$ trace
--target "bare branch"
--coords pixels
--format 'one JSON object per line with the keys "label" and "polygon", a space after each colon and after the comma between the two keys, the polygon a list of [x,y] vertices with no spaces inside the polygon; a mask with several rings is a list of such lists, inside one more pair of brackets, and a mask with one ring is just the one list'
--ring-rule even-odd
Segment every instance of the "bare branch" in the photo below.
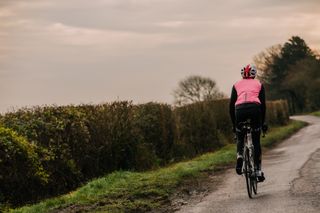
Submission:
{"label": "bare branch", "polygon": [[220,92],[216,85],[215,81],[209,78],[198,76],[190,76],[185,79],[179,82],[178,88],[173,91],[173,93],[175,100],[175,104],[180,106],[183,105],[196,102],[207,100],[211,100],[224,98],[225,96],[224,94]]}

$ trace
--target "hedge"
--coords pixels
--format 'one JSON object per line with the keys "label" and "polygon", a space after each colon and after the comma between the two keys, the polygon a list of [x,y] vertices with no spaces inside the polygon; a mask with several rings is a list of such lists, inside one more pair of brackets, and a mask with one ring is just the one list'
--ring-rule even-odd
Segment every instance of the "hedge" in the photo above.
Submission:
{"label": "hedge", "polygon": [[80,182],[84,180],[86,157],[86,152],[90,144],[89,143],[90,135],[88,131],[86,117],[77,107],[63,107],[57,106],[47,107],[36,107],[29,109],[22,109],[12,113],[8,113],[1,118],[2,125],[15,131],[20,135],[24,136],[29,142],[37,146],[38,153],[42,165],[49,175],[49,179],[46,188],[47,194],[54,195],[66,192],[78,186]]}
{"label": "hedge", "polygon": [[[152,167],[155,165],[163,165],[169,162],[174,154],[173,151],[175,129],[174,114],[171,106],[166,104],[150,103],[138,105],[134,107],[134,122],[135,130],[134,134],[137,139],[139,145],[138,150],[150,150],[143,154],[148,156],[148,159],[140,159],[141,157],[146,158],[141,155],[137,155],[136,166],[139,169],[147,169]],[[148,165],[143,165],[141,164],[150,164]]]}
{"label": "hedge", "polygon": [[36,147],[26,141],[26,139],[17,135],[14,131],[0,126],[0,199],[0,203],[9,201],[13,204],[17,204],[30,199],[37,199],[39,194],[41,194],[43,186],[48,183],[48,175],[41,164],[39,157],[36,152]]}
{"label": "hedge", "polygon": [[[177,135],[176,133],[177,140],[181,145],[185,147],[184,151],[178,157],[191,157],[205,152],[212,151],[217,148],[221,146],[220,142],[218,138],[217,127],[217,123],[215,119],[215,109],[211,106],[209,102],[200,102],[175,109],[176,119]],[[179,151],[176,152],[179,153]]]}
{"label": "hedge", "polygon": [[[231,123],[229,117],[228,108],[229,100],[219,100],[196,103],[176,108],[166,104],[156,103],[151,103],[136,105],[126,101],[94,105],[66,106],[48,106],[23,109],[5,114],[0,117],[0,123],[4,128],[0,129],[0,176],[4,181],[0,181],[5,187],[1,186],[0,198],[2,203],[9,203],[17,205],[64,193],[73,189],[93,178],[101,176],[116,170],[146,170],[165,165],[171,162],[193,157],[209,151],[213,151],[232,141]],[[267,103],[267,118],[269,123],[273,125],[282,125],[288,122],[289,118],[287,102],[281,100]],[[8,144],[12,144],[14,150],[23,150],[18,152],[12,151],[3,153]],[[5,184],[10,180],[19,182],[19,188],[14,184]],[[25,174],[29,176],[24,180],[20,180]],[[4,164],[8,170],[1,169]]]}
{"label": "hedge", "polygon": [[284,125],[288,123],[289,119],[289,109],[287,101],[283,100],[276,100],[278,101],[267,102],[267,113],[266,117],[267,119],[267,123],[271,125]]}

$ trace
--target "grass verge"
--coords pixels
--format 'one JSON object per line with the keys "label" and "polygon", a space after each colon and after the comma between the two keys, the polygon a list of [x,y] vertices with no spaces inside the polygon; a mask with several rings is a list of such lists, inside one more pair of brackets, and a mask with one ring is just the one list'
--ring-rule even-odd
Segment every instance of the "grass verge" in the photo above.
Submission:
{"label": "grass verge", "polygon": [[[161,207],[162,206],[168,204],[169,198],[177,188],[183,184],[185,180],[199,176],[204,171],[213,170],[224,165],[234,162],[236,149],[234,143],[215,152],[205,154],[191,160],[174,164],[170,166],[153,171],[143,172],[138,172],[118,171],[101,178],[92,181],[77,190],[66,195],[44,201],[34,205],[12,210],[9,212],[20,213],[59,212],[73,212],[78,211],[101,212],[142,212]],[[269,147],[282,140],[288,137],[307,124],[299,121],[291,121],[287,126],[272,128],[269,133],[261,142],[262,146]]]}
{"label": "grass verge", "polygon": [[320,116],[320,111],[316,111],[316,112],[311,113],[311,115]]}
{"label": "grass verge", "polygon": [[300,129],[307,125],[307,123],[305,122],[293,120],[291,120],[289,124],[285,126],[275,127],[271,128],[270,130],[270,134],[269,134],[264,138],[262,138],[261,142],[261,146],[263,147],[270,148],[275,145],[277,144],[277,142],[281,141],[287,138],[296,132]]}

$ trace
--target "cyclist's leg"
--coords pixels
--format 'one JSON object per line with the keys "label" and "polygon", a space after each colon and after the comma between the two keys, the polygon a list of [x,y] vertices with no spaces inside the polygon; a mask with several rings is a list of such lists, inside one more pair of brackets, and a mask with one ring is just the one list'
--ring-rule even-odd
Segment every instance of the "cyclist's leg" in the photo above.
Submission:
{"label": "cyclist's leg", "polygon": [[261,113],[260,107],[255,107],[257,108],[252,109],[252,125],[253,130],[252,135],[252,141],[254,146],[255,152],[254,158],[255,162],[258,180],[261,182],[265,180],[264,174],[261,170],[261,149],[260,138],[261,128],[260,130],[261,124],[261,117],[260,113]]}
{"label": "cyclist's leg", "polygon": [[261,128],[260,130],[261,124],[261,117],[260,115],[261,111],[259,106],[252,108],[250,115],[251,115],[252,127],[252,140],[255,152],[254,158],[257,169],[260,170],[261,168],[261,147],[260,140]]}
{"label": "cyclist's leg", "polygon": [[237,109],[235,114],[236,116],[236,127],[237,145],[237,154],[242,155],[243,155],[244,141],[244,135],[240,130],[239,123],[242,122],[246,121],[247,117],[247,115],[246,110],[241,109]]}
{"label": "cyclist's leg", "polygon": [[260,135],[260,130],[256,129],[256,131],[252,132],[252,139],[255,151],[254,152],[254,157],[256,169],[256,174],[259,182],[263,182],[265,180],[264,173],[262,171],[261,165],[262,161],[261,156],[261,152]]}
{"label": "cyclist's leg", "polygon": [[252,139],[255,152],[253,153],[255,154],[254,157],[256,167],[259,171],[261,168],[261,152],[260,135],[260,130],[256,129],[252,132]]}
{"label": "cyclist's leg", "polygon": [[241,175],[242,173],[243,158],[244,140],[244,134],[240,131],[239,127],[239,123],[242,122],[244,122],[246,119],[246,112],[245,110],[237,109],[235,115],[236,113],[236,126],[237,144],[237,157],[236,170],[237,174]]}

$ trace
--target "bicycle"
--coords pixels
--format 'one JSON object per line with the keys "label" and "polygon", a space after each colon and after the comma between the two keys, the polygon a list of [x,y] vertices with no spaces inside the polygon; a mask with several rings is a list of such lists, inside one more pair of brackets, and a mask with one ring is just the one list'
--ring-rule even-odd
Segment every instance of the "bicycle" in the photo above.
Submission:
{"label": "bicycle", "polygon": [[[256,196],[257,192],[258,186],[258,179],[256,174],[256,170],[254,158],[254,147],[252,141],[252,131],[251,124],[250,120],[247,120],[247,121],[239,123],[240,131],[244,132],[244,149],[243,154],[244,158],[242,170],[242,174],[244,174],[246,179],[246,183],[248,195],[251,200],[253,197],[253,192]],[[265,131],[263,131],[263,138],[265,135]]]}

